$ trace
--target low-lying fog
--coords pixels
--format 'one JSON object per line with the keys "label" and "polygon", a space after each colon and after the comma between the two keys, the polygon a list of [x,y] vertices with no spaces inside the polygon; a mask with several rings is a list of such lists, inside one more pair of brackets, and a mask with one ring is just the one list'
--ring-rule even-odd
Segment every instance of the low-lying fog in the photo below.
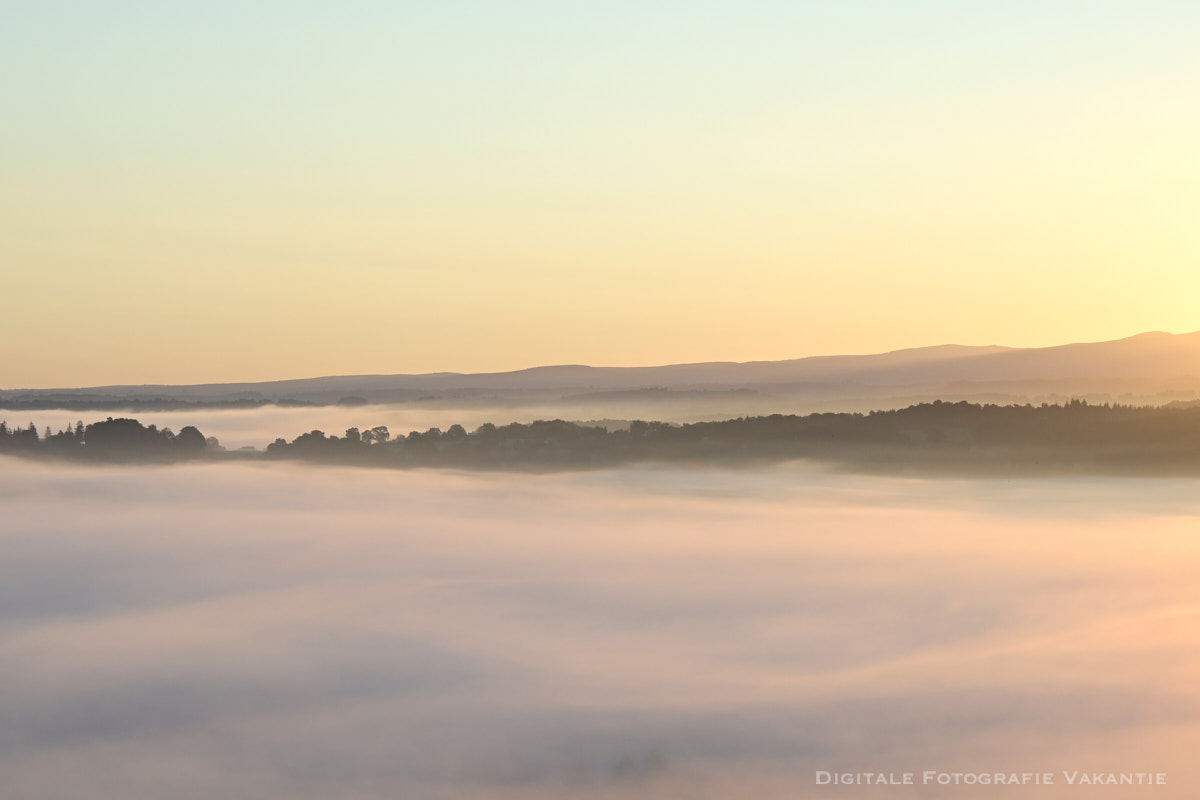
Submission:
{"label": "low-lying fog", "polygon": [[[91,468],[0,458],[0,772],[4,797],[73,800],[481,799],[640,798],[1124,797],[1193,798],[1199,792],[1194,752],[1200,729],[1200,586],[1195,579],[1200,512],[1196,480],[941,481],[833,476],[795,465],[752,471],[640,469],[541,476],[299,467],[282,464]],[[817,786],[817,772],[926,771],[1056,772],[1053,787]],[[1068,785],[1062,771],[1167,772],[1167,786],[1093,788]]]}

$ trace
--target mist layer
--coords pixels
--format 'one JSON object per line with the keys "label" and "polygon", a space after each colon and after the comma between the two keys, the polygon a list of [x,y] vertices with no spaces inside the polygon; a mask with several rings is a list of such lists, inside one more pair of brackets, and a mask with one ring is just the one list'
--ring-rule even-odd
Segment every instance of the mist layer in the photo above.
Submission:
{"label": "mist layer", "polygon": [[[0,459],[0,570],[0,766],[9,796],[48,798],[377,798],[1080,797],[1062,771],[1167,772],[1168,786],[1112,788],[1113,796],[1193,797],[1198,776],[1190,758],[1200,711],[1196,516],[1195,481],[1094,480],[962,482],[830,476],[798,465],[745,471],[632,469],[545,476],[217,465],[158,468],[79,468]],[[1056,771],[1059,785],[1021,788],[818,786],[815,772],[920,771]]]}

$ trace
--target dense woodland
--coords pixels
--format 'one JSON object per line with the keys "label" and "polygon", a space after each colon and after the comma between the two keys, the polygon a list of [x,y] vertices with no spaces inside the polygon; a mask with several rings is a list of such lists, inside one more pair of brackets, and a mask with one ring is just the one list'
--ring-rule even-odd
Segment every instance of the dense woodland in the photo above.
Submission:
{"label": "dense woodland", "polygon": [[385,427],[346,430],[340,437],[316,430],[269,444],[264,452],[225,453],[218,443],[190,426],[176,434],[129,419],[112,419],[55,432],[0,425],[0,452],[51,455],[102,460],[171,460],[181,458],[257,458],[400,467],[441,466],[463,468],[536,469],[590,468],[644,461],[704,461],[734,463],[810,458],[881,471],[933,469],[1159,472],[1200,473],[1200,409],[1099,405],[1075,401],[1063,405],[1009,406],[932,402],[889,411],[762,416],[681,425],[636,421],[617,431],[556,420],[498,426],[488,423],[469,433],[460,425],[395,436]]}
{"label": "dense woodland", "polygon": [[194,426],[186,426],[176,434],[169,428],[159,429],[154,425],[144,426],[137,419],[111,418],[85,426],[81,420],[73,427],[53,432],[48,426],[41,434],[34,425],[10,427],[6,421],[0,421],[0,452],[22,455],[43,455],[108,460],[170,460],[200,456],[209,451],[216,452],[219,446],[215,439],[208,439]]}

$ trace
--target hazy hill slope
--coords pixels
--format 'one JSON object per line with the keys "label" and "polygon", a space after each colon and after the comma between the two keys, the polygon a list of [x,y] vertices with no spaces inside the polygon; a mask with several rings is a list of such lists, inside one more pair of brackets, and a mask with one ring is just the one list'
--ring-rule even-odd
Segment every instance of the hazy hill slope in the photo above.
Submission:
{"label": "hazy hill slope", "polygon": [[423,392],[474,390],[538,393],[620,390],[644,387],[693,388],[771,388],[794,384],[840,384],[866,387],[942,385],[957,382],[983,382],[1082,379],[1161,379],[1200,375],[1200,332],[1185,334],[1149,333],[1114,341],[1019,349],[991,346],[943,345],[868,355],[820,356],[781,361],[696,363],[648,367],[593,367],[578,365],[545,366],[501,373],[337,376],[255,383],[206,384],[185,386],[136,385],[54,390],[19,390],[22,394],[33,391],[129,397],[216,398],[237,397],[336,399],[342,395],[395,393],[393,399],[416,399]]}

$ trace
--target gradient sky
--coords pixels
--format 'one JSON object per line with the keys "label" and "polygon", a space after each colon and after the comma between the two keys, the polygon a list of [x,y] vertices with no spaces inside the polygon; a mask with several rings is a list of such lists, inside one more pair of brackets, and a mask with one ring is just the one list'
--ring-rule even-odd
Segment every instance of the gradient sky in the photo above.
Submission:
{"label": "gradient sky", "polygon": [[942,343],[1037,345],[1200,328],[1200,102],[1200,3],[1190,2],[741,2],[574,3],[4,2],[0,14],[0,387],[269,379],[350,373],[500,370],[547,363],[635,364],[784,358]]}

